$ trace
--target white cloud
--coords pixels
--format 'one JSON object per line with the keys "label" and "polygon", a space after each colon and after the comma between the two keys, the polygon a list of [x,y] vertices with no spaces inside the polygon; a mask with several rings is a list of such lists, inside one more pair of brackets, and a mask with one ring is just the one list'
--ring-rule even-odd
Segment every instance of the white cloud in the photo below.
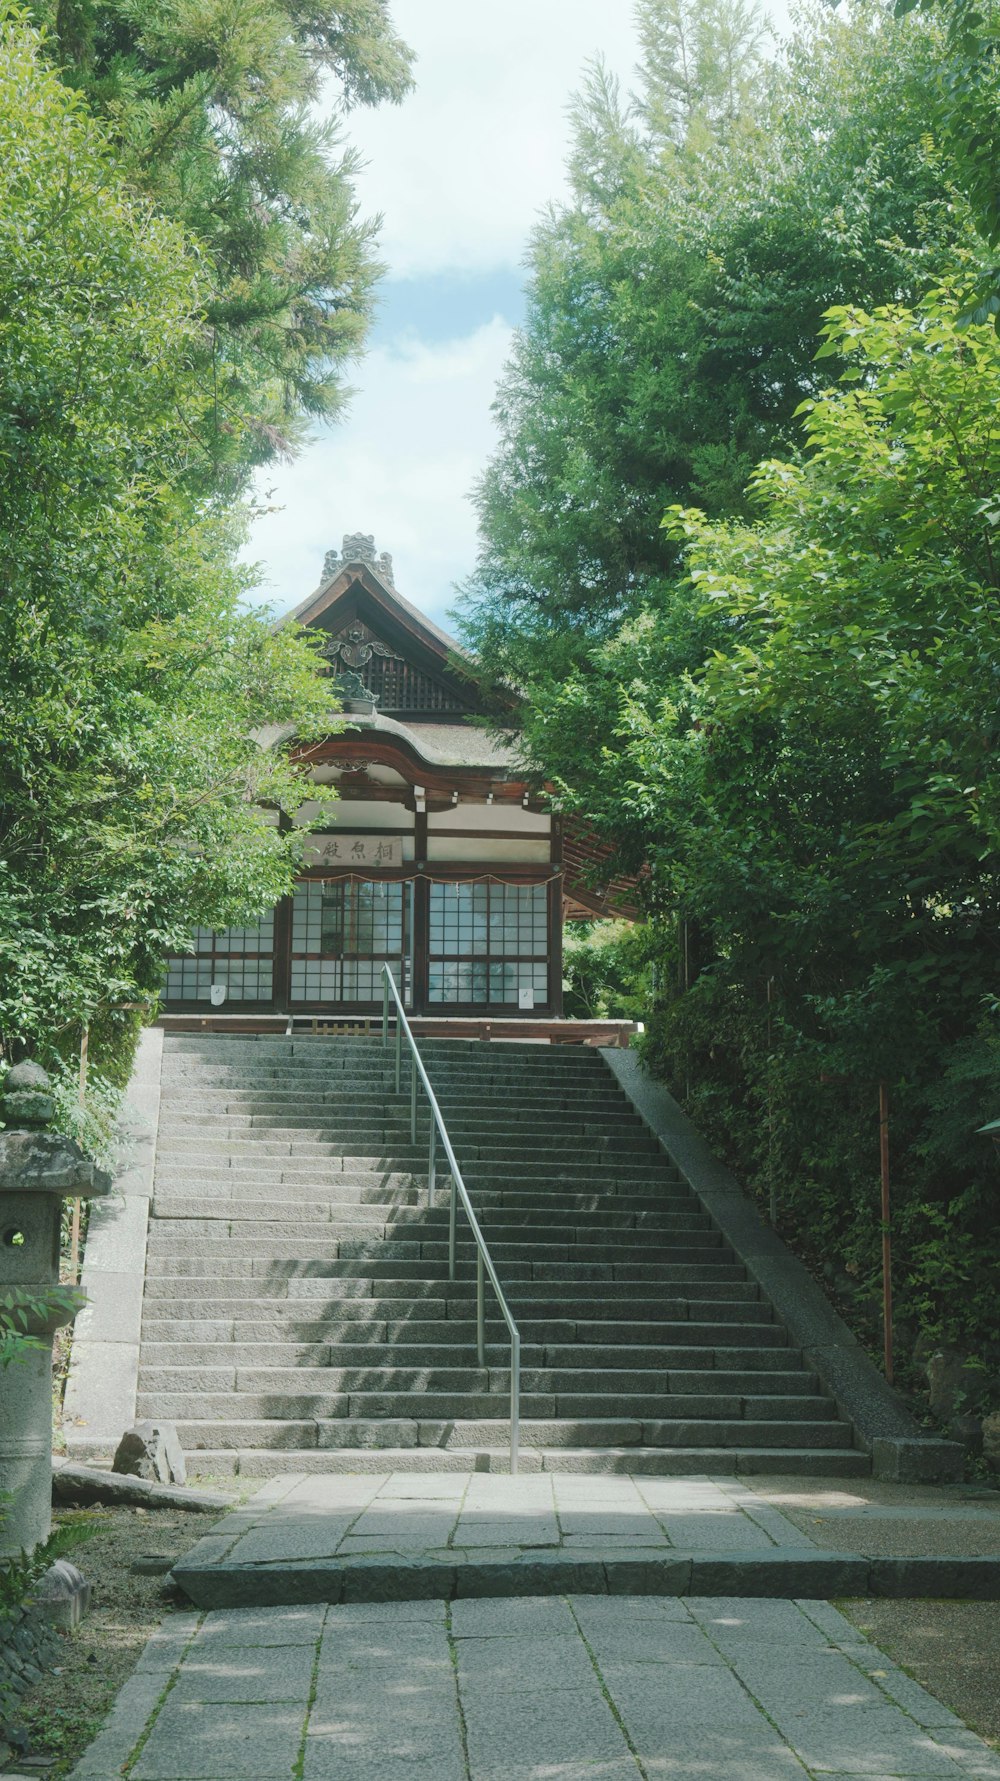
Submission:
{"label": "white cloud", "polygon": [[368,163],[358,185],[364,211],[384,213],[381,251],[395,277],[414,277],[444,270],[479,271],[520,264],[535,216],[563,190],[568,131],[566,110],[586,62],[600,52],[628,85],[637,54],[629,0],[505,0],[503,7],[486,7],[473,0],[393,0],[392,15],[397,29],[417,53],[416,90],[401,106],[351,114],[346,132]]}
{"label": "white cloud", "polygon": [[474,513],[466,497],[492,449],[495,437],[490,404],[511,340],[510,326],[499,316],[467,337],[433,346],[408,336],[372,351],[363,362],[348,422],[323,434],[290,468],[267,475],[273,509],[254,526],[250,554],[261,563],[267,578],[260,595],[286,611],[316,588],[326,550],[339,546],[344,532],[361,530],[375,535],[376,548],[393,553],[397,586],[403,595],[441,622],[453,599],[453,583],[468,573],[475,559],[476,538]]}
{"label": "white cloud", "polygon": [[[428,298],[413,281],[433,278],[441,333],[449,333],[449,290],[459,312],[463,280],[511,271],[523,262],[528,237],[539,211],[562,194],[569,137],[567,107],[587,61],[601,53],[627,89],[638,57],[630,0],[506,0],[501,8],[477,0],[391,0],[394,23],[418,54],[417,89],[402,106],[355,112],[347,119],[346,133],[368,163],[358,182],[363,213],[384,212],[380,253],[397,285],[392,309],[399,314],[401,289]],[[285,611],[315,588],[325,553],[349,530],[375,533],[377,547],[394,553],[399,590],[440,621],[453,599],[452,585],[472,570],[476,552],[475,520],[467,496],[495,444],[490,405],[510,340],[510,328],[500,315],[473,332],[432,344],[409,332],[370,350],[355,381],[359,389],[341,425],[323,434],[291,467],[268,476],[278,508],[255,524],[250,552],[265,568],[267,597]],[[785,0],[773,0],[772,13],[785,17]]]}

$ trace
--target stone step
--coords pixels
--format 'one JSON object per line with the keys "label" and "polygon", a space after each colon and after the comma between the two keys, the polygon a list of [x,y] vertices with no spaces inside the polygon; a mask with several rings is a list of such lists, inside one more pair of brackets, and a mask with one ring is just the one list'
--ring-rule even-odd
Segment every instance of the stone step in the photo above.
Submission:
{"label": "stone step", "polygon": [[[188,1194],[200,1191],[202,1184],[229,1185],[235,1193],[249,1186],[280,1187],[298,1183],[311,1198],[312,1190],[356,1186],[414,1186],[426,1192],[427,1162],[424,1146],[405,1155],[386,1156],[378,1151],[308,1158],[297,1153],[164,1153],[154,1170],[156,1187],[187,1188]],[[524,1163],[508,1166],[486,1159],[458,1159],[468,1191],[480,1195],[520,1193],[538,1203],[558,1194],[596,1196],[613,1204],[644,1202],[651,1208],[681,1201],[692,1204],[692,1194],[683,1182],[662,1178],[658,1170],[645,1165],[601,1166],[553,1164],[550,1168]],[[447,1168],[435,1171],[439,1193],[451,1180]]]}
{"label": "stone step", "polygon": [[613,1193],[620,1186],[623,1191],[637,1191],[640,1186],[648,1194],[658,1187],[666,1188],[678,1178],[666,1173],[656,1161],[638,1160],[619,1167],[612,1159],[600,1167],[587,1163],[574,1166],[564,1165],[562,1161],[528,1163],[521,1161],[505,1169],[493,1160],[457,1157],[467,1187],[475,1186],[479,1190],[493,1186],[502,1188],[535,1184],[555,1188],[568,1184],[578,1190],[590,1187]]}
{"label": "stone step", "polygon": [[[269,1170],[170,1168],[159,1165],[156,1172],[156,1195],[192,1197],[212,1193],[215,1197],[265,1199],[272,1193],[281,1198],[311,1197],[318,1192],[344,1200],[356,1198],[365,1203],[392,1202],[395,1196],[417,1194],[426,1205],[426,1175],[378,1170],[347,1170],[335,1173],[292,1166]],[[651,1193],[640,1193],[603,1180],[599,1191],[553,1187],[547,1190],[544,1182],[522,1187],[501,1180],[497,1185],[475,1184],[475,1207],[516,1206],[599,1212],[605,1204],[615,1211],[670,1211],[699,1206],[690,1190],[668,1185]],[[439,1175],[435,1204],[447,1204],[447,1176]],[[412,1198],[403,1198],[400,1203],[413,1203]]]}
{"label": "stone step", "polygon": [[179,1192],[185,1197],[207,1195],[265,1200],[273,1193],[277,1199],[301,1197],[303,1190],[311,1194],[320,1192],[331,1202],[356,1200],[361,1203],[414,1204],[417,1195],[426,1203],[426,1178],[415,1173],[373,1169],[337,1171],[299,1169],[249,1170],[225,1168],[169,1167],[159,1164],[155,1176],[155,1192],[173,1195]]}
{"label": "stone step", "polygon": [[[365,1130],[382,1125],[408,1132],[410,1116],[409,1097],[390,1107],[383,1097],[372,1096],[366,1106],[355,1096],[343,1096],[343,1102],[334,1107],[326,1096],[322,1104],[311,1102],[293,1110],[284,1105],[262,1106],[258,1097],[248,1096],[245,1105],[216,1105],[199,1109],[172,1101],[161,1116],[160,1131],[194,1135],[221,1126],[237,1132],[279,1132],[294,1135],[331,1124],[339,1132],[347,1128]],[[654,1142],[638,1117],[609,1105],[596,1111],[588,1098],[585,1110],[568,1112],[564,1117],[541,1096],[535,1109],[520,1106],[509,1111],[507,1124],[512,1130],[548,1133],[557,1129],[600,1136],[639,1136]],[[482,1128],[482,1109],[453,1108],[446,1121],[450,1134],[464,1137],[478,1134]],[[426,1121],[426,1108],[421,1107],[420,1120]]]}
{"label": "stone step", "polygon": [[[330,1329],[326,1323],[308,1325],[304,1335],[267,1324],[263,1337],[256,1325],[236,1325],[221,1318],[177,1325],[173,1319],[146,1322],[143,1334],[143,1366],[381,1366],[452,1366],[474,1354],[476,1330],[470,1322],[425,1323],[411,1342],[405,1325],[363,1325],[358,1329]],[[519,1346],[523,1369],[570,1371],[579,1368],[652,1371],[668,1377],[672,1391],[707,1390],[716,1383],[721,1391],[746,1391],[776,1395],[817,1392],[816,1379],[794,1348],[767,1348],[763,1351],[642,1345],[638,1343],[568,1343],[557,1341],[535,1341]],[[508,1345],[490,1340],[487,1344],[487,1366],[507,1366]]]}
{"label": "stone step", "polygon": [[[282,1230],[299,1230],[307,1237],[314,1226],[318,1235],[332,1224],[348,1221],[406,1235],[413,1228],[430,1235],[448,1227],[448,1207],[436,1200],[435,1205],[405,1203],[388,1213],[382,1204],[353,1200],[346,1204],[330,1199],[278,1201],[272,1209],[260,1200],[234,1198],[205,1201],[203,1197],[158,1195],[151,1208],[152,1218],[164,1226],[176,1224],[184,1235],[195,1231],[210,1238],[212,1225],[243,1227],[259,1228],[265,1235],[279,1225]],[[662,1235],[712,1232],[711,1221],[704,1212],[689,1210],[638,1213],[605,1208],[600,1211],[555,1212],[547,1205],[513,1209],[489,1204],[476,1208],[481,1226],[488,1234],[537,1234],[541,1241],[593,1241],[597,1233],[610,1244]]]}
{"label": "stone step", "polygon": [[[336,1122],[366,1118],[410,1121],[411,1095],[408,1080],[398,1095],[391,1083],[370,1081],[367,1085],[345,1078],[342,1083],[328,1082],[296,1092],[277,1084],[219,1080],[188,1091],[167,1090],[161,1108],[168,1117],[288,1118],[289,1122],[327,1118]],[[614,1090],[566,1090],[528,1083],[519,1086],[493,1085],[463,1089],[434,1086],[445,1120],[481,1124],[486,1107],[492,1107],[492,1121],[508,1122],[521,1114],[539,1123],[549,1116],[561,1125],[608,1120],[612,1129],[627,1128],[650,1135],[646,1124]],[[428,1112],[422,1088],[418,1095],[418,1117],[425,1120]]]}
{"label": "stone step", "polygon": [[[229,1303],[228,1315],[203,1316],[204,1302],[194,1300],[185,1315],[154,1316],[156,1309],[169,1310],[166,1304],[153,1300],[143,1317],[143,1342],[234,1342],[241,1350],[261,1342],[340,1343],[365,1345],[391,1344],[393,1349],[440,1344],[474,1351],[476,1336],[475,1322],[456,1313],[461,1307],[451,1306],[453,1314],[400,1321],[379,1313],[372,1301],[354,1300],[337,1305],[337,1319],[304,1317],[289,1301],[267,1301],[256,1318]],[[522,1324],[522,1353],[525,1358],[544,1345],[544,1357],[568,1362],[581,1350],[597,1365],[611,1351],[631,1360],[633,1353],[652,1352],[677,1353],[683,1366],[768,1369],[802,1364],[801,1352],[787,1346],[784,1329],[776,1323],[740,1325],[699,1322],[576,1323],[557,1319],[535,1319]],[[507,1330],[496,1318],[486,1320],[487,1351],[502,1359],[509,1350]]]}
{"label": "stone step", "polygon": [[[381,1056],[337,1063],[296,1060],[238,1064],[215,1059],[181,1068],[164,1053],[161,1082],[173,1099],[187,1092],[202,1093],[229,1087],[240,1090],[273,1088],[278,1092],[309,1094],[344,1091],[353,1083],[361,1094],[379,1089],[395,1095],[395,1058],[384,1061]],[[571,1069],[554,1069],[550,1060],[544,1058],[532,1067],[522,1062],[485,1069],[476,1066],[434,1065],[425,1055],[425,1064],[437,1094],[455,1093],[481,1097],[513,1088],[536,1094],[543,1089],[574,1098],[582,1097],[590,1090],[607,1097],[614,1091],[601,1064],[596,1074],[585,1078]],[[410,1073],[405,1060],[401,1069],[401,1093],[409,1093]]]}
{"label": "stone step", "polygon": [[[235,1235],[218,1226],[208,1236],[193,1236],[173,1227],[153,1226],[147,1250],[161,1272],[193,1273],[249,1261],[255,1274],[264,1262],[302,1272],[299,1264],[348,1259],[386,1263],[392,1260],[446,1264],[449,1256],[448,1234],[406,1236],[393,1225],[388,1236],[344,1221],[317,1226],[279,1226],[263,1222],[237,1228]],[[487,1236],[490,1255],[505,1279],[518,1277],[507,1270],[510,1263],[567,1264],[567,1269],[600,1267],[601,1275],[564,1272],[564,1278],[622,1278],[622,1268],[726,1265],[738,1270],[740,1266],[712,1233],[678,1233],[645,1243],[577,1241],[511,1240],[505,1233],[492,1231]],[[475,1265],[476,1246],[466,1227],[455,1235],[457,1265]]]}
{"label": "stone step", "polygon": [[[216,1457],[218,1469],[263,1476],[301,1455],[325,1470],[381,1469],[397,1452],[412,1466],[506,1467],[509,1349],[506,1330],[487,1294],[487,1368],[476,1366],[475,1251],[460,1213],[457,1280],[447,1279],[449,1180],[440,1167],[433,1206],[426,1199],[427,1116],[421,1106],[417,1144],[410,1144],[408,1072],[395,1094],[393,1059],[377,1038],[191,1036],[167,1043],[144,1318],[139,1411],[177,1420],[187,1447]],[[669,1476],[704,1470],[788,1469],[803,1451],[845,1476],[869,1469],[826,1396],[688,1186],[594,1054],[430,1040],[421,1047],[521,1335],[525,1469],[643,1470]]]}
{"label": "stone step", "polygon": [[[443,1363],[430,1364],[424,1349],[408,1360],[402,1353],[378,1349],[359,1365],[330,1364],[325,1350],[322,1359],[267,1365],[254,1349],[237,1353],[220,1345],[208,1362],[183,1361],[157,1365],[145,1354],[139,1376],[141,1388],[148,1392],[239,1392],[336,1396],[355,1391],[509,1392],[511,1380],[509,1365],[477,1366],[471,1342],[465,1351],[452,1351]],[[521,1366],[522,1392],[608,1398],[633,1397],[681,1407],[645,1413],[712,1415],[704,1406],[717,1401],[719,1417],[748,1415],[754,1405],[760,1414],[822,1420],[835,1413],[832,1401],[806,1389],[802,1372],[767,1375],[699,1370],[630,1367],[622,1364],[624,1356],[614,1356],[608,1366]],[[775,1379],[785,1381],[785,1390],[775,1390]]]}
{"label": "stone step", "polygon": [[[622,1475],[670,1477],[793,1475],[797,1477],[862,1477],[870,1475],[870,1459],[866,1453],[848,1447],[815,1451],[808,1448],[666,1449],[646,1446],[596,1449],[547,1449],[531,1447],[521,1451],[521,1474],[556,1472],[583,1475]],[[510,1470],[506,1431],[501,1424],[494,1446],[447,1449],[414,1445],[378,1448],[361,1445],[340,1450],[243,1448],[188,1451],[188,1470],[193,1477],[212,1478],[230,1475],[259,1482],[291,1471],[326,1474],[402,1472],[415,1474],[448,1471],[457,1473],[488,1472],[504,1475]]]}
{"label": "stone step", "polygon": [[[323,1278],[326,1262],[339,1264],[334,1272],[403,1278],[410,1275],[436,1281],[447,1270],[449,1255],[447,1230],[430,1238],[418,1227],[412,1239],[405,1225],[374,1226],[347,1214],[324,1225],[282,1225],[276,1222],[218,1222],[218,1237],[190,1238],[184,1224],[156,1219],[151,1228],[148,1252],[150,1271],[194,1276],[237,1270],[251,1277],[271,1271]],[[531,1242],[487,1230],[488,1247],[504,1281],[550,1278],[537,1270],[556,1268],[563,1280],[634,1279],[637,1283],[660,1277],[648,1269],[693,1269],[690,1280],[746,1279],[730,1251],[708,1233],[657,1233],[655,1239],[637,1246],[633,1232],[631,1242]],[[472,1278],[477,1251],[466,1227],[456,1233],[456,1278]],[[408,1264],[401,1272],[388,1265],[396,1261]],[[358,1264],[352,1271],[339,1266],[348,1261]],[[673,1272],[664,1277],[673,1283],[679,1276]]]}
{"label": "stone step", "polygon": [[[690,1352],[680,1348],[659,1350],[647,1348],[623,1349],[532,1344],[522,1346],[522,1379],[527,1388],[548,1391],[570,1389],[575,1378],[615,1384],[621,1379],[638,1379],[645,1390],[664,1385],[672,1392],[697,1393],[715,1389],[725,1393],[776,1396],[818,1396],[815,1375],[787,1362],[788,1351],[775,1351],[786,1363],[769,1371],[759,1367],[725,1368],[700,1359],[693,1365]],[[453,1368],[474,1356],[474,1340],[417,1344],[329,1340],[260,1342],[236,1348],[228,1332],[212,1340],[157,1339],[148,1335],[144,1341],[141,1380],[151,1390],[151,1370],[219,1368],[233,1374],[240,1369],[359,1369],[423,1374],[426,1369]],[[491,1343],[486,1350],[491,1389],[507,1389],[510,1381],[502,1346]]]}
{"label": "stone step", "polygon": [[[147,1369],[139,1379],[139,1399],[147,1416],[191,1417],[284,1417],[355,1418],[408,1415],[418,1406],[423,1417],[467,1418],[502,1414],[510,1389],[509,1374],[474,1368],[408,1369],[232,1369],[211,1368]],[[823,1396],[751,1395],[745,1393],[642,1391],[635,1383],[601,1391],[585,1378],[562,1389],[541,1389],[535,1373],[522,1379],[521,1403],[524,1416],[596,1420],[621,1417],[669,1422],[691,1421],[818,1424],[836,1421],[834,1406]]]}
{"label": "stone step", "polygon": [[[264,1109],[252,1099],[245,1110],[229,1109],[220,1104],[200,1111],[175,1108],[163,1112],[164,1137],[185,1137],[194,1140],[210,1136],[218,1129],[248,1138],[265,1139],[276,1132],[307,1141],[318,1131],[328,1129],[349,1139],[353,1135],[384,1129],[400,1140],[408,1140],[411,1128],[408,1098],[405,1107],[395,1112],[383,1105],[369,1110],[344,1110],[316,1106],[308,1110]],[[654,1151],[667,1171],[675,1167],[642,1126],[615,1119],[610,1110],[595,1109],[589,1099],[584,1112],[563,1114],[541,1102],[536,1110],[517,1107],[523,1118],[510,1114],[492,1121],[486,1138],[540,1140],[553,1136],[568,1140],[597,1136],[591,1129],[599,1124],[611,1151],[618,1140],[639,1139]],[[459,1152],[467,1143],[483,1138],[483,1111],[465,1116],[451,1109],[443,1110],[446,1125]],[[425,1143],[429,1131],[426,1107],[418,1109],[418,1138]]]}
{"label": "stone step", "polygon": [[[177,1047],[174,1036],[164,1047],[164,1061],[179,1070],[189,1064],[195,1069],[214,1064],[245,1068],[285,1068],[291,1071],[327,1070],[342,1065],[356,1071],[368,1067],[395,1063],[395,1033],[391,1031],[385,1044],[380,1030],[377,1035],[311,1035],[275,1036],[271,1039],[218,1035],[216,1048],[192,1046],[186,1057]],[[441,1074],[450,1067],[467,1068],[471,1060],[485,1071],[542,1067],[554,1073],[562,1070],[571,1080],[603,1075],[602,1061],[596,1053],[580,1046],[569,1052],[557,1047],[525,1043],[439,1040],[423,1036],[417,1044],[426,1065],[431,1059]],[[404,1036],[401,1054],[405,1068],[408,1052]]]}
{"label": "stone step", "polygon": [[[590,1288],[593,1300],[626,1299],[643,1288],[648,1292],[659,1285],[695,1289],[718,1286],[727,1299],[754,1298],[757,1288],[744,1280],[741,1263],[595,1263],[567,1261],[507,1262],[502,1287],[512,1304],[545,1288],[553,1298],[580,1297],[583,1286]],[[432,1293],[452,1297],[471,1296],[476,1290],[470,1262],[466,1278],[449,1279],[447,1260],[372,1259],[368,1257],[335,1259],[325,1253],[314,1260],[247,1258],[231,1285],[252,1294],[266,1282],[290,1284],[303,1296],[328,1292],[332,1298],[347,1287],[398,1296]],[[220,1269],[223,1258],[190,1256],[158,1258],[155,1279],[168,1288],[176,1282],[178,1291],[195,1290],[200,1283],[221,1285]]]}
{"label": "stone step", "polygon": [[[229,1135],[215,1127],[211,1137],[164,1133],[157,1143],[160,1158],[176,1162],[197,1159],[294,1156],[302,1161],[386,1156],[398,1168],[404,1162],[425,1162],[427,1136],[418,1128],[418,1143],[412,1146],[402,1134],[359,1129],[353,1138],[311,1136]],[[554,1133],[549,1138],[530,1142],[496,1140],[455,1146],[455,1156],[464,1175],[478,1165],[525,1165],[531,1173],[567,1170],[579,1162],[592,1169],[597,1158],[607,1157],[609,1172],[616,1177],[637,1172],[658,1176],[663,1168],[656,1145],[634,1138],[613,1142]]]}
{"label": "stone step", "polygon": [[[209,1445],[223,1449],[364,1448],[367,1423],[372,1443],[378,1441],[385,1422],[410,1423],[415,1437],[411,1445],[438,1448],[502,1448],[507,1442],[510,1423],[503,1417],[502,1400],[485,1401],[485,1409],[460,1420],[446,1410],[434,1411],[435,1399],[421,1400],[421,1417],[409,1418],[413,1398],[403,1398],[401,1412],[381,1415],[326,1418],[288,1415],[280,1418],[234,1414],[228,1418],[208,1407],[206,1415],[183,1416],[166,1396],[154,1406],[139,1398],[136,1414],[168,1416],[177,1421],[179,1438],[186,1451]],[[621,1416],[560,1418],[526,1412],[519,1427],[522,1447],[601,1449],[637,1446],[724,1451],[733,1449],[835,1451],[848,1446],[846,1425],[838,1422],[799,1423],[791,1430],[786,1422],[641,1419]],[[397,1428],[393,1444],[403,1445]]]}
{"label": "stone step", "polygon": [[[273,1283],[253,1281],[251,1291],[238,1285],[225,1294],[226,1282],[160,1280],[147,1278],[146,1305],[172,1305],[171,1316],[200,1320],[239,1316],[241,1322],[260,1321],[278,1310],[288,1319],[313,1324],[325,1317],[327,1321],[360,1315],[373,1319],[423,1321],[468,1316],[474,1290],[446,1293],[440,1286],[435,1293],[394,1292],[382,1283],[376,1295],[370,1282],[344,1281],[332,1292],[328,1282],[284,1282],[285,1291],[276,1291]],[[772,1339],[779,1346],[787,1339],[765,1302],[750,1300],[638,1298],[624,1295],[630,1325],[662,1324],[677,1331],[676,1340],[685,1341],[684,1331],[696,1326],[724,1331],[730,1325],[781,1332]],[[546,1296],[519,1299],[510,1306],[523,1338],[532,1339],[534,1329],[557,1322],[587,1325],[610,1341],[622,1315],[622,1300],[591,1293],[578,1298]],[[736,1337],[705,1335],[705,1342],[733,1342]],[[496,1321],[496,1340],[505,1326],[489,1314],[487,1328]],[[288,1287],[309,1287],[309,1291],[288,1291]]]}
{"label": "stone step", "polygon": [[[308,1115],[321,1108],[356,1109],[377,1114],[388,1107],[409,1109],[410,1093],[408,1079],[397,1096],[392,1080],[365,1084],[349,1075],[338,1081],[327,1079],[313,1087],[286,1085],[274,1080],[253,1082],[242,1075],[212,1080],[202,1076],[192,1077],[188,1087],[164,1082],[166,1109],[188,1112],[217,1112],[230,1106],[234,1111],[264,1114],[294,1108]],[[590,1089],[535,1086],[529,1080],[518,1092],[517,1103],[528,1109],[596,1118],[608,1114],[612,1119],[643,1125],[637,1114],[613,1087],[596,1085]],[[450,1112],[481,1119],[484,1099],[476,1086],[466,1090],[442,1088],[439,1104],[447,1103]],[[509,1096],[503,1095],[504,1105],[509,1104]]]}

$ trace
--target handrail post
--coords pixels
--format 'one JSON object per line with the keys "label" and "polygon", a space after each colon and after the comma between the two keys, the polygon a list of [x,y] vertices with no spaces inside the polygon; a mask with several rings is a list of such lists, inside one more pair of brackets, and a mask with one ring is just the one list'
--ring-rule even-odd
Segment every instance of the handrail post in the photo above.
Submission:
{"label": "handrail post", "polygon": [[430,1122],[428,1157],[428,1195],[431,1206],[436,1186],[436,1149],[439,1136],[452,1178],[449,1208],[449,1280],[456,1279],[457,1209],[459,1197],[470,1225],[477,1256],[476,1307],[478,1365],[486,1370],[485,1279],[487,1272],[511,1340],[510,1441],[510,1475],[518,1473],[520,1422],[520,1333],[510,1311],[471,1202],[434,1091],[408,1023],[398,989],[388,965],[383,966],[383,1049],[388,1044],[388,1019],[390,995],[395,1005],[396,1031],[395,1070],[396,1093],[400,1093],[402,1041],[405,1034],[411,1060],[411,1139],[416,1144],[417,1122],[417,1082],[418,1074],[428,1099]]}
{"label": "handrail post", "polygon": [[511,1335],[511,1393],[510,1416],[511,1427],[510,1436],[510,1476],[517,1476],[519,1453],[520,1339],[518,1332]]}

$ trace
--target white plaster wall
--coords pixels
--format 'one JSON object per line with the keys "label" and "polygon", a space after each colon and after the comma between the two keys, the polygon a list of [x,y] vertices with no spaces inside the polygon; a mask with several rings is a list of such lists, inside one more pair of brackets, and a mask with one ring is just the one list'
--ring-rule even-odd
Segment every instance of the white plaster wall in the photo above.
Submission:
{"label": "white plaster wall", "polygon": [[483,803],[460,802],[456,806],[443,812],[428,813],[428,832],[467,829],[504,831],[533,836],[550,835],[552,818],[549,814],[529,811],[518,805],[487,805]]}
{"label": "white plaster wall", "polygon": [[428,861],[436,861],[549,864],[550,844],[548,838],[537,840],[526,838],[522,840],[465,838],[454,836],[428,834]]}
{"label": "white plaster wall", "polygon": [[324,815],[324,829],[316,833],[331,833],[342,829],[362,831],[393,829],[403,829],[412,834],[414,825],[414,815],[401,803],[350,799],[326,808]]}

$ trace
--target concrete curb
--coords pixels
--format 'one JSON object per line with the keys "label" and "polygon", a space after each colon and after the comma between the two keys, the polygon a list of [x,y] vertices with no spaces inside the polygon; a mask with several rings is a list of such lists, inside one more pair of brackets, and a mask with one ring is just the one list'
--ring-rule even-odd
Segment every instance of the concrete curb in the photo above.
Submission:
{"label": "concrete curb", "polygon": [[941,1599],[1000,1600],[1000,1558],[873,1558],[806,1548],[728,1556],[699,1552],[612,1558],[533,1555],[507,1559],[475,1560],[394,1556],[254,1564],[198,1562],[192,1553],[174,1567],[172,1579],[199,1609],[377,1602],[564,1595],[643,1595],[824,1600],[872,1596],[897,1599]]}
{"label": "concrete curb", "polygon": [[605,1049],[600,1054],[633,1105],[702,1202],[722,1234],[773,1307],[790,1338],[834,1398],[842,1415],[853,1425],[858,1444],[871,1455],[873,1476],[894,1482],[960,1482],[964,1469],[964,1450],[960,1444],[924,1435],[895,1391],[886,1382],[811,1275],[763,1221],[731,1172],[716,1158],[666,1087],[645,1074],[636,1053]]}
{"label": "concrete curb", "polygon": [[69,1454],[77,1460],[112,1453],[125,1430],[135,1421],[142,1305],[149,1213],[152,1196],[159,1114],[163,1032],[149,1027],[141,1035],[122,1113],[134,1146],[127,1165],[117,1179],[111,1197],[92,1206],[81,1283],[88,1295],[88,1304],[75,1323],[64,1405],[64,1434]]}

